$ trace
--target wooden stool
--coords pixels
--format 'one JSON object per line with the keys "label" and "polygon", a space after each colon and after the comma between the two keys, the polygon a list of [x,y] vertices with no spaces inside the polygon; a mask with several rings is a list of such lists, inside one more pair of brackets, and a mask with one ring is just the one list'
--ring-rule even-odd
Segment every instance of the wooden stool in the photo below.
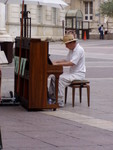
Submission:
{"label": "wooden stool", "polygon": [[67,97],[67,91],[68,87],[71,87],[72,89],[72,106],[74,107],[75,92],[75,88],[79,88],[80,104],[82,101],[82,88],[87,88],[87,96],[88,108],[90,105],[90,85],[89,84],[90,82],[86,80],[76,80],[72,81],[72,83],[68,86],[65,88],[65,103],[66,105]]}

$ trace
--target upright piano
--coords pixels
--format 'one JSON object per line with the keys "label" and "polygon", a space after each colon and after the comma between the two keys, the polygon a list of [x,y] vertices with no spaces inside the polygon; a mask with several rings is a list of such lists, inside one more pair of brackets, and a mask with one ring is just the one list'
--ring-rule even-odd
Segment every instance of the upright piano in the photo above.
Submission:
{"label": "upright piano", "polygon": [[[21,105],[25,107],[28,110],[32,110],[51,109],[56,110],[57,107],[58,109],[58,85],[59,75],[62,74],[63,70],[62,66],[55,66],[51,64],[48,64],[48,58],[49,54],[48,53],[49,43],[46,41],[42,41],[39,39],[34,39],[22,38],[22,40],[18,37],[16,37],[15,40],[15,58],[14,56],[15,64],[15,87],[14,89],[16,98],[20,101]],[[48,87],[47,89],[48,82],[48,78],[52,73],[55,77],[55,86],[56,102],[53,104],[49,104],[48,101]],[[20,60],[19,52],[21,50],[21,58]],[[19,59],[20,61],[20,70],[19,67]],[[16,87],[19,87],[19,90],[17,90],[18,88]],[[19,76],[18,74],[19,71]]]}

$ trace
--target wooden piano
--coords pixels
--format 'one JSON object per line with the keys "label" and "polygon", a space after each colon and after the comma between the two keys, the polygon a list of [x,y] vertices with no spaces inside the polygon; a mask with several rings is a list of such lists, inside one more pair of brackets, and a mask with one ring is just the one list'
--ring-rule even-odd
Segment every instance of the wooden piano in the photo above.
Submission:
{"label": "wooden piano", "polygon": [[[21,52],[21,61],[20,65],[19,82],[19,92],[17,92],[18,74],[19,59],[19,55],[20,39],[18,36],[15,40],[15,85],[15,95],[16,97],[27,110],[32,110],[51,109],[56,110],[57,107],[58,109],[58,101],[57,103],[58,97],[58,84],[59,76],[63,71],[63,70],[62,66],[57,66],[49,65],[48,62],[48,49],[49,43],[46,41],[42,41],[38,39],[32,39],[24,38],[22,39]],[[55,79],[56,86],[55,90],[56,94],[56,103],[54,104],[49,104],[48,101],[48,87],[47,89],[48,81],[48,76],[52,74],[55,76],[56,80]]]}

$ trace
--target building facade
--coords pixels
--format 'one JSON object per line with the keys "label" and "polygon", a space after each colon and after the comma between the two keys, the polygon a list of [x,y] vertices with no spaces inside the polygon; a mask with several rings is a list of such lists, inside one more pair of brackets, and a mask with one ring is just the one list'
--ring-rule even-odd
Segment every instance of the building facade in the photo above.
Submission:
{"label": "building facade", "polygon": [[[62,26],[62,20],[64,20],[65,16],[65,10],[54,8],[49,7],[45,6],[31,5],[27,5],[27,9],[30,13],[28,15],[31,19],[31,37],[41,38],[44,39],[46,38],[51,39],[51,38],[56,39],[60,39],[62,35],[63,31]],[[7,8],[7,15],[6,24],[8,32],[12,37],[15,37],[15,35],[19,36],[20,32],[20,21],[21,13],[20,15],[21,10],[21,6],[19,5],[8,5]]]}
{"label": "building facade", "polygon": [[[99,14],[99,8],[100,4],[105,0],[65,0],[65,1],[68,5],[69,6],[64,9],[52,8],[47,6],[31,5],[27,5],[27,10],[31,13],[28,13],[28,17],[31,18],[31,37],[45,39],[59,40],[62,39],[62,38],[65,33],[66,24],[65,23],[65,19],[66,13],[70,10],[75,10],[73,11],[79,10],[82,12],[84,25],[82,27],[83,29],[87,28],[85,23],[89,22],[88,26],[89,30],[89,38],[96,38],[99,36],[98,29],[99,24],[103,24],[105,29],[110,33],[112,33],[113,31],[113,19],[111,18],[104,17]],[[0,18],[2,20],[0,23],[0,41],[5,40],[7,41],[12,40],[17,36],[20,36],[20,22],[22,6],[21,5],[11,4],[5,5],[0,3],[0,15],[1,13]],[[80,23],[76,22],[78,28],[79,30]],[[3,17],[5,14],[5,18]]]}
{"label": "building facade", "polygon": [[89,34],[89,38],[92,39],[97,39],[99,35],[98,28],[99,26],[103,24],[105,32],[107,30],[109,34],[109,38],[107,34],[105,37],[106,39],[110,39],[112,38],[113,40],[113,34],[112,36],[113,30],[113,18],[103,17],[99,12],[99,7],[102,2],[107,1],[105,0],[70,0],[70,1],[68,0],[68,1],[70,8],[68,9],[73,10],[81,10],[81,11],[83,15],[83,27],[81,28],[86,29],[88,28],[84,25],[88,25],[86,24],[88,21]]}

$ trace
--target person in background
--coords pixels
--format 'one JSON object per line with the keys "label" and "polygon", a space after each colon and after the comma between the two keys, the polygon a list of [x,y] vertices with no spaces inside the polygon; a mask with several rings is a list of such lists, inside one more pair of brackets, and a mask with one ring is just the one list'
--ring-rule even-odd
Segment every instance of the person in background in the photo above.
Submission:
{"label": "person in background", "polygon": [[98,29],[100,34],[100,39],[104,39],[104,28],[102,24]]}
{"label": "person in background", "polygon": [[[68,34],[63,37],[63,42],[64,42],[66,47],[69,51],[67,55],[66,59],[57,61],[53,61],[53,65],[58,65],[71,67],[69,69],[69,73],[62,72],[64,73],[62,74],[61,74],[59,78],[58,95],[58,101],[59,107],[63,107],[64,105],[64,95],[65,87],[69,85],[74,80],[83,80],[85,77],[86,68],[85,63],[85,54],[84,50],[77,41],[77,38],[72,34]],[[55,99],[55,78],[54,75],[51,79],[49,89],[49,96],[51,99]]]}
{"label": "person in background", "polygon": [[108,30],[106,28],[104,33],[105,35],[108,34]]}

